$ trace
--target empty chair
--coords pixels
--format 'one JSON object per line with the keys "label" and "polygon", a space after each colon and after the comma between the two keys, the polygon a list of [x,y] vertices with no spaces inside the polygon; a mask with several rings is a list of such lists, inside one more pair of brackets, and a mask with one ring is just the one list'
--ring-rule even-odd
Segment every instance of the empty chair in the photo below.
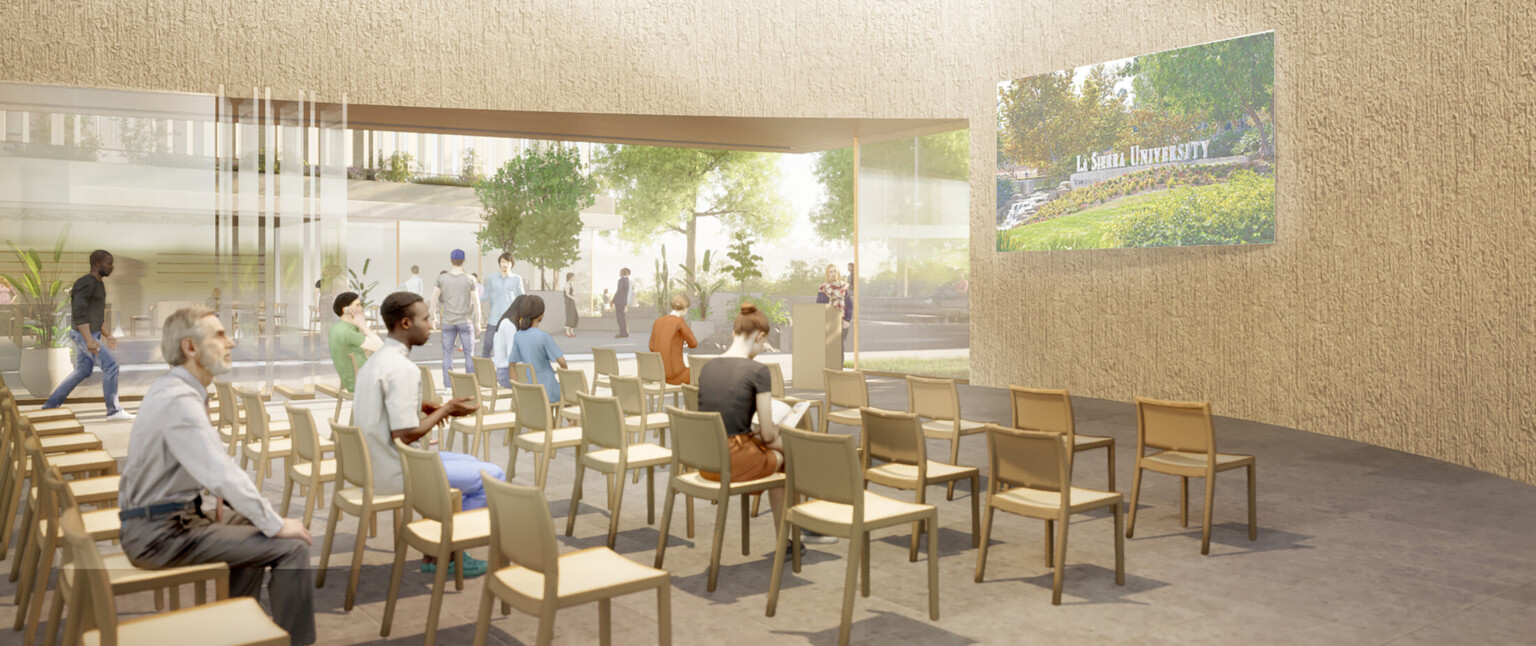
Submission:
{"label": "empty chair", "polygon": [[287,458],[292,452],[292,440],[288,437],[278,437],[279,433],[286,435],[288,431],[288,424],[274,424],[268,416],[262,399],[259,393],[235,389],[244,404],[247,414],[245,428],[246,432],[243,440],[241,468],[245,470],[249,461],[255,460],[257,471],[255,481],[258,488],[263,486],[265,478],[271,471],[271,460],[278,458]]}
{"label": "empty chair", "polygon": [[1246,467],[1248,487],[1248,525],[1250,542],[1257,539],[1255,472],[1255,459],[1253,455],[1217,453],[1210,405],[1206,402],[1176,402],[1137,397],[1135,401],[1137,410],[1138,441],[1129,515],[1125,536],[1130,539],[1133,535],[1142,471],[1147,470],[1181,477],[1180,508],[1181,526],[1188,527],[1188,478],[1205,478],[1205,489],[1201,554],[1209,554],[1216,473]]}
{"label": "empty chair", "polygon": [[[35,497],[32,475],[36,473],[34,464],[27,459],[23,445],[26,438],[37,436],[35,422],[18,411],[12,393],[0,390],[0,457],[0,513],[0,559],[8,552],[18,509],[23,511],[22,528],[28,528],[35,513],[35,506],[31,502]],[[107,451],[99,449],[69,452],[55,449],[44,451],[53,456],[53,464],[67,474],[95,472],[105,474],[116,473],[117,462]],[[17,548],[18,555],[26,543],[28,532],[19,532],[21,541]],[[15,581],[20,574],[13,560],[10,580]]]}
{"label": "empty chair", "polygon": [[519,412],[516,422],[517,430],[512,439],[508,465],[506,473],[509,480],[515,476],[516,461],[519,448],[536,453],[535,482],[542,489],[547,479],[549,462],[555,450],[579,446],[582,440],[582,427],[556,427],[544,386],[537,384],[513,383],[513,389],[517,397]]}
{"label": "empty chair", "polygon": [[665,431],[670,422],[666,412],[646,412],[642,382],[636,377],[628,377],[614,376],[609,379],[610,390],[618,400],[625,415],[626,430],[631,434],[630,442],[642,441],[647,431],[656,430],[658,434],[658,442],[662,447],[667,445]]}
{"label": "empty chair", "polygon": [[[21,529],[8,580],[22,582],[17,591],[17,604],[25,603],[22,591],[30,583],[23,575],[24,564],[36,557],[40,542],[37,535],[41,528],[38,521],[40,493],[36,484],[43,470],[52,467],[67,475],[100,474],[114,479],[92,478],[71,486],[86,495],[92,495],[95,502],[105,502],[115,497],[117,460],[106,451],[98,449],[70,452],[44,448],[33,429],[30,421],[9,424],[3,429],[7,471],[10,475],[6,483],[5,535],[0,538],[0,549],[6,546],[16,509],[22,509]],[[119,525],[114,510],[101,515],[91,512],[87,518],[93,530],[101,530],[107,538],[116,538]],[[86,488],[96,488],[98,483],[106,483],[106,491],[87,492]]]}
{"label": "empty chair", "polygon": [[595,376],[593,388],[611,388],[609,378],[621,374],[616,351],[612,348],[593,347],[594,370]]}
{"label": "empty chair", "polygon": [[228,453],[231,457],[236,456],[242,435],[242,427],[247,415],[231,383],[215,379],[214,384],[218,402],[218,418],[215,425],[221,439],[225,441],[228,448]]}
{"label": "empty chair", "polygon": [[671,644],[670,611],[671,576],[667,571],[640,565],[605,547],[589,548],[561,555],[555,539],[553,522],[546,499],[539,488],[520,486],[485,478],[492,530],[490,560],[495,568],[485,579],[473,643],[482,646],[487,643],[493,606],[500,599],[504,615],[511,606],[540,620],[535,644],[546,646],[553,642],[555,617],[558,609],[597,601],[600,643],[608,644],[612,636],[610,598],[655,588],[658,596],[657,607],[658,638],[661,645]]}
{"label": "empty chair", "polygon": [[474,374],[450,371],[449,375],[454,399],[466,399],[469,405],[479,405],[472,415],[450,418],[447,438],[443,450],[451,451],[456,437],[464,434],[464,452],[473,455],[483,452],[482,459],[489,460],[490,444],[485,435],[497,431],[511,432],[518,425],[519,413],[491,413],[482,402],[480,385]]}
{"label": "empty chair", "polygon": [[[436,452],[415,450],[396,438],[394,442],[400,455],[403,474],[405,500],[402,521],[396,532],[396,550],[380,637],[389,637],[408,550],[413,549],[436,558],[437,562],[426,625],[424,643],[428,646],[434,645],[448,569],[454,570],[456,589],[463,590],[464,550],[489,544],[489,518],[487,510],[460,511],[461,500],[450,488],[443,465]],[[448,564],[455,554],[458,558],[451,568]],[[422,515],[420,520],[412,520],[413,513]]]}
{"label": "empty chair", "polygon": [[824,398],[826,403],[820,422],[820,431],[825,434],[832,423],[852,426],[860,426],[859,409],[869,406],[867,385],[864,376],[861,372],[822,368],[825,390]]}
{"label": "empty chair", "polygon": [[710,355],[688,354],[686,358],[690,371],[690,385],[697,388],[699,384],[700,375],[703,367],[716,356]]}
{"label": "empty chair", "polygon": [[983,579],[994,513],[997,509],[1045,521],[1045,564],[1054,569],[1052,604],[1060,605],[1071,515],[1109,507],[1113,514],[1116,557],[1116,585],[1124,585],[1124,540],[1121,534],[1124,498],[1120,493],[1089,490],[1071,486],[1072,452],[1065,435],[1047,431],[1026,431],[990,425],[986,427],[990,476],[987,506],[977,560],[975,580],[980,583]]}
{"label": "empty chair", "polygon": [[538,383],[534,374],[533,367],[530,363],[514,362],[509,364],[509,381],[512,383],[520,383],[529,384]]}
{"label": "empty chair", "polygon": [[684,385],[683,393],[684,407],[685,410],[697,412],[699,409],[699,387],[695,385]]}
{"label": "empty chair", "polygon": [[1101,448],[1106,450],[1108,491],[1115,491],[1115,441],[1114,437],[1080,435],[1075,433],[1075,425],[1070,395],[1067,390],[1036,389],[1010,385],[1012,428],[1047,431],[1062,433],[1068,437],[1074,453]]}
{"label": "empty chair", "polygon": [[786,395],[782,365],[775,363],[767,363],[770,370],[771,395],[776,398],[792,406],[804,402],[808,403],[808,414],[814,408],[817,421],[809,428],[813,429],[820,428],[819,422],[823,409],[823,401],[819,399],[809,399]]}
{"label": "empty chair", "polygon": [[358,516],[359,522],[354,544],[349,578],[343,608],[348,611],[353,608],[367,535],[375,533],[364,529],[376,525],[377,512],[393,510],[395,518],[395,533],[399,533],[399,515],[404,503],[404,494],[383,495],[374,493],[373,467],[368,447],[357,427],[333,425],[338,478],[333,493],[315,586],[323,587],[337,526],[342,513]]}
{"label": "empty chair", "polygon": [[576,369],[556,369],[557,378],[561,388],[561,399],[558,404],[559,408],[558,415],[561,419],[579,424],[581,419],[581,412],[578,398],[579,394],[592,394],[587,384],[586,372]]}
{"label": "empty chair", "polygon": [[[314,510],[325,501],[322,495],[324,483],[336,481],[336,460],[323,458],[322,443],[314,420],[313,411],[288,404],[286,408],[290,422],[293,453],[287,461],[287,465],[281,513],[285,518],[288,514],[293,488],[297,484],[305,496],[303,522],[306,529],[310,526]],[[334,444],[328,444],[329,448],[334,449]]]}
{"label": "empty chair", "polygon": [[783,575],[786,546],[793,536],[793,557],[795,572],[800,570],[800,529],[806,529],[823,534],[848,538],[849,552],[844,589],[839,645],[848,643],[854,599],[854,586],[862,580],[861,594],[868,597],[870,588],[869,531],[923,521],[927,526],[929,613],[932,620],[939,619],[938,560],[936,535],[937,513],[933,505],[910,503],[889,498],[864,490],[864,478],[852,437],[808,432],[781,426],[787,464],[787,502],[807,497],[812,500],[791,505],[784,511],[779,530],[767,604],[766,616],[774,616]]}
{"label": "empty chair", "polygon": [[[742,555],[750,554],[750,536],[748,510],[749,495],[785,486],[784,473],[774,473],[758,479],[743,481],[734,480],[731,471],[730,449],[723,420],[718,412],[685,411],[670,406],[667,410],[674,436],[674,443],[655,563],[655,567],[662,568],[666,551],[675,497],[679,492],[689,496],[685,502],[691,512],[693,496],[716,502],[715,530],[713,536],[707,590],[715,591],[726,518],[731,496],[741,495]],[[718,482],[704,478],[700,471],[719,474]]]}
{"label": "empty chair", "polygon": [[[913,414],[866,407],[861,409],[862,425],[862,465],[866,482],[902,489],[916,491],[916,503],[925,503],[927,487],[934,484],[945,484],[961,480],[970,480],[972,533],[973,545],[979,541],[979,468],[956,466],[927,459],[926,444],[919,419]],[[909,560],[916,562],[918,553],[918,538],[922,528],[920,524],[915,526],[911,540]]]}
{"label": "empty chair", "polygon": [[[679,404],[677,400],[681,391],[681,385],[667,384],[665,364],[662,355],[657,352],[642,352],[636,352],[637,370],[638,376],[642,383],[647,406],[647,411],[660,409],[666,395],[673,395],[674,405]],[[656,407],[649,405],[653,397],[657,403]]]}
{"label": "empty chair", "polygon": [[[950,464],[958,464],[959,440],[965,436],[984,432],[986,423],[964,419],[961,414],[957,387],[954,379],[932,379],[910,376],[906,378],[908,386],[909,411],[927,420],[922,424],[925,435],[930,438],[950,440]],[[950,482],[947,491],[947,499],[953,499],[954,483]]]}
{"label": "empty chair", "polygon": [[611,476],[606,480],[611,488],[607,497],[610,515],[607,542],[608,548],[614,546],[622,504],[624,489],[623,475],[632,470],[646,471],[647,524],[654,524],[654,485],[655,467],[671,463],[671,451],[653,443],[630,443],[626,441],[623,413],[616,398],[598,397],[583,394],[578,396],[583,413],[582,440],[577,446],[576,471],[565,534],[571,537],[582,496],[585,471],[589,468]]}
{"label": "empty chair", "polygon": [[[423,404],[439,405],[444,402],[438,394],[436,383],[436,371],[430,369],[424,365],[419,365],[421,380],[421,397]],[[445,418],[438,425],[435,430],[437,435],[436,439],[442,442],[452,438],[444,438],[442,429],[450,423],[451,419]],[[426,412],[421,414],[422,418],[426,416]]]}
{"label": "empty chair", "polygon": [[499,401],[507,401],[509,407],[513,406],[512,402],[514,396],[510,389],[502,389],[497,376],[497,370],[493,360],[487,357],[472,357],[474,374],[481,389],[481,395],[488,412],[494,412]]}

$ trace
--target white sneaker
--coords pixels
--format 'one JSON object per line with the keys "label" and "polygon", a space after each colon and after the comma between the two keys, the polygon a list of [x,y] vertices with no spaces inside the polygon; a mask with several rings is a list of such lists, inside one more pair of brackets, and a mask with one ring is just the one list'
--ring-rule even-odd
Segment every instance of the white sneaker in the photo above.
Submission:
{"label": "white sneaker", "polygon": [[135,419],[135,416],[125,410],[119,410],[119,411],[106,417],[107,420],[112,421],[130,421]]}

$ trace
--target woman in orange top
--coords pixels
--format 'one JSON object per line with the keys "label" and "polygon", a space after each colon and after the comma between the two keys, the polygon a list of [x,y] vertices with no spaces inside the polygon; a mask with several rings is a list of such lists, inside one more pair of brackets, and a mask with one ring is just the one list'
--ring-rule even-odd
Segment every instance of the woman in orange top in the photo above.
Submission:
{"label": "woman in orange top", "polygon": [[687,296],[679,294],[673,296],[670,302],[671,312],[655,321],[649,342],[649,350],[661,354],[665,367],[666,383],[674,385],[686,384],[690,382],[690,371],[684,362],[682,347],[697,348],[698,342],[685,320],[686,313],[691,303]]}

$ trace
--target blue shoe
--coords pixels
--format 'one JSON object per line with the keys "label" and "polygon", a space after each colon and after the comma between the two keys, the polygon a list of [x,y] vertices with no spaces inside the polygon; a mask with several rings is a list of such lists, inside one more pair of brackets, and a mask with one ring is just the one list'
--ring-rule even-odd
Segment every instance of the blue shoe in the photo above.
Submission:
{"label": "blue shoe", "polygon": [[[472,556],[466,554],[463,558],[464,562],[464,578],[472,578],[483,576],[488,571],[488,565],[486,561],[473,558]],[[436,564],[423,562],[420,567],[421,573],[436,573]],[[453,576],[455,572],[455,562],[450,562],[448,566],[447,575]]]}

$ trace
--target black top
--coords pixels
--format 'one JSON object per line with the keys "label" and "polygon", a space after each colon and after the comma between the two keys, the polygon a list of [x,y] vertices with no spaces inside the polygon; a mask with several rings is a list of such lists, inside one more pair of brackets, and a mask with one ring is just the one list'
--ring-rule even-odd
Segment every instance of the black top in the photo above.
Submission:
{"label": "black top", "polygon": [[756,398],[759,393],[771,392],[771,375],[768,366],[754,360],[737,357],[719,357],[711,360],[702,367],[699,379],[699,411],[720,413],[728,436],[752,432],[751,421],[756,409]]}
{"label": "black top", "polygon": [[103,282],[92,274],[86,274],[73,283],[71,295],[72,325],[77,326],[88,322],[90,333],[99,333],[103,327],[106,302],[106,291]]}

